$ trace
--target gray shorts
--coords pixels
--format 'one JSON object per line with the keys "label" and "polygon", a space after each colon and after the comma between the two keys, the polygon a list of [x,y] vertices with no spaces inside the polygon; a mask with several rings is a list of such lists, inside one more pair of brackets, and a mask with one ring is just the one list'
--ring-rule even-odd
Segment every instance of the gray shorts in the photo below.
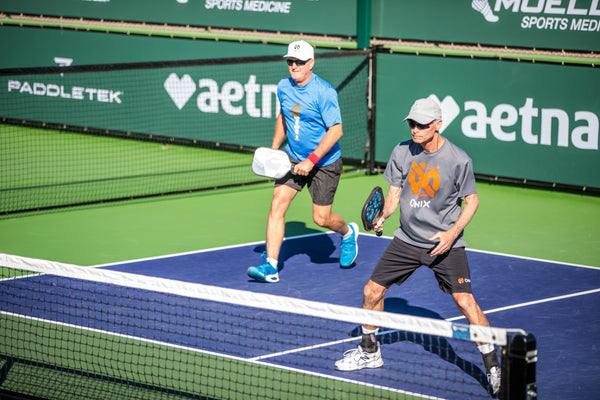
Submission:
{"label": "gray shorts", "polygon": [[[308,176],[302,176],[289,173],[283,177],[275,181],[275,186],[284,185],[291,187],[300,192],[304,186],[307,186],[314,204],[323,206],[327,206],[333,203],[334,198],[343,168],[343,163],[341,158],[331,164],[323,167],[314,167],[311,171]],[[297,164],[298,160],[290,159],[293,166]]]}
{"label": "gray shorts", "polygon": [[400,285],[418,268],[423,265],[433,270],[441,290],[447,293],[472,293],[470,273],[466,252],[464,247],[453,248],[446,253],[435,257],[429,255],[431,249],[416,247],[394,237],[378,261],[371,276],[371,280],[385,287],[390,287],[393,283]]}

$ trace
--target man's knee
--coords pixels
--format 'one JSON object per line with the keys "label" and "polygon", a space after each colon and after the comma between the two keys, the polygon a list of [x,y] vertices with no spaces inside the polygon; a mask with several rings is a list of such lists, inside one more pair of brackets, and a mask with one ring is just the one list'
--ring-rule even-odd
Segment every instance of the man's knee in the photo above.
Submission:
{"label": "man's knee", "polygon": [[274,217],[284,217],[291,203],[295,196],[296,192],[291,188],[282,186],[275,191],[271,202],[270,215]]}
{"label": "man's knee", "polygon": [[328,216],[320,213],[314,213],[313,216],[313,220],[315,223],[316,224],[321,227],[327,227],[328,223]]}
{"label": "man's knee", "polygon": [[468,310],[473,308],[476,304],[475,300],[472,294],[470,293],[453,293],[452,295],[456,304],[459,309],[464,310]]}
{"label": "man's knee", "polygon": [[467,318],[471,323],[477,322],[477,324],[484,324],[485,317],[476,301],[474,297],[471,293],[454,293],[453,297],[458,308]]}
{"label": "man's knee", "polygon": [[370,280],[364,287],[363,292],[364,304],[370,305],[378,303],[383,297],[385,293],[386,288]]}

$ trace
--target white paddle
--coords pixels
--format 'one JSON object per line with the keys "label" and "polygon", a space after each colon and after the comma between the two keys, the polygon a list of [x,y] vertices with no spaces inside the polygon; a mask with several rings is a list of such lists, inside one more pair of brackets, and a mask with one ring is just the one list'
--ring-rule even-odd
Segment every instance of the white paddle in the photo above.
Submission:
{"label": "white paddle", "polygon": [[253,172],[258,175],[277,179],[282,177],[292,171],[292,166],[288,156],[285,151],[264,147],[260,147],[256,149],[253,160],[252,167]]}

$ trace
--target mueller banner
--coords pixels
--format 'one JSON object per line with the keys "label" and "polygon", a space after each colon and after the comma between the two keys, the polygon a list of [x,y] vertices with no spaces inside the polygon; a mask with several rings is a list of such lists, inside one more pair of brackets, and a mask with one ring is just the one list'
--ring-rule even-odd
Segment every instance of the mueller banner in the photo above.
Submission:
{"label": "mueller banner", "polygon": [[460,43],[473,43],[504,46],[546,49],[596,51],[600,50],[600,9],[599,0],[433,0],[425,1],[415,0],[373,0],[372,36],[383,38],[397,38]]}
{"label": "mueller banner", "polygon": [[406,55],[377,54],[377,78],[376,161],[386,163],[395,144],[410,138],[409,126],[402,121],[416,98],[432,97],[442,105],[443,115],[442,135],[464,149],[473,158],[475,173],[497,176],[600,188],[599,120],[600,116],[600,71],[589,67],[509,62],[496,60],[444,59]]}
{"label": "mueller banner", "polygon": [[65,0],[59,1],[37,0],[3,0],[0,6],[0,12],[69,17],[81,17],[97,20],[130,21],[227,28],[274,31],[311,33],[350,36],[355,35],[356,25],[356,0],[167,0],[160,1],[134,0]]}

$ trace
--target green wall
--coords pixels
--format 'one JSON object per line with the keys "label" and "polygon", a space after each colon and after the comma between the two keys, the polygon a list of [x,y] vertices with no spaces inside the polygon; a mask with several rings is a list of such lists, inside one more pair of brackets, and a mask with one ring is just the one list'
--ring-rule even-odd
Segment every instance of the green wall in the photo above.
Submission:
{"label": "green wall", "polygon": [[[458,1],[438,0],[372,0],[369,11],[372,37],[463,43],[478,43],[502,46],[596,51],[600,50],[600,7],[595,0],[530,1],[526,0],[462,0]],[[157,2],[138,0],[119,1],[43,0],[3,0],[0,11],[43,15],[180,25],[204,26],[282,32],[296,32],[356,37],[361,25],[357,23],[365,15],[363,2],[355,0],[296,0],[278,1],[232,0],[227,2],[216,0],[176,0]]]}

